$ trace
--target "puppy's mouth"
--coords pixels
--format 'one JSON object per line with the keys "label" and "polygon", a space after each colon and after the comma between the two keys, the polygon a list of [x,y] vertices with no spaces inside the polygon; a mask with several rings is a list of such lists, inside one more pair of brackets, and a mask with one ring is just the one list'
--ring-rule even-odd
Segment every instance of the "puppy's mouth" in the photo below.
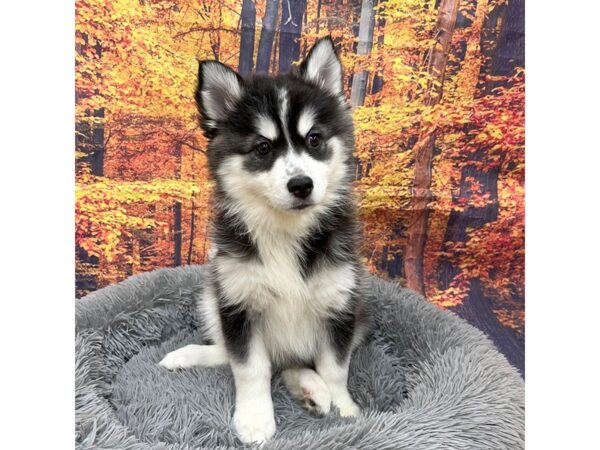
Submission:
{"label": "puppy's mouth", "polygon": [[308,202],[303,202],[290,208],[291,210],[295,210],[300,211],[298,210],[303,210],[311,206],[314,206],[314,203],[310,201],[306,201]]}

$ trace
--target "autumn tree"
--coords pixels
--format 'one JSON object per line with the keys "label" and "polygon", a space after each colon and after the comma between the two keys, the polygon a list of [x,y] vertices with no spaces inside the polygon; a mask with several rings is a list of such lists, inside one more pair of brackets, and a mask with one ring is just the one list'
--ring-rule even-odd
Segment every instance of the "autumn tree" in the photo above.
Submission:
{"label": "autumn tree", "polygon": [[280,0],[267,0],[265,12],[263,19],[257,56],[256,73],[259,74],[267,74],[269,70],[271,55],[275,33]]}
{"label": "autumn tree", "polygon": [[[413,198],[408,227],[408,232],[404,258],[404,264],[407,283],[409,287],[421,293],[425,292],[423,272],[423,263],[431,194],[431,177],[433,153],[437,131],[434,123],[421,123],[422,130],[413,149],[414,155],[414,179],[411,193]],[[440,102],[442,98],[445,73],[452,36],[454,32],[460,0],[442,0],[439,7],[438,22],[435,31],[435,42],[428,55],[427,72],[430,76],[427,83],[424,104],[428,108]]]}
{"label": "autumn tree", "polygon": [[290,70],[292,62],[299,60],[300,54],[300,39],[302,32],[303,19],[306,8],[306,0],[282,0],[282,13],[280,26],[279,49],[279,72],[284,73]]}
{"label": "autumn tree", "polygon": [[256,8],[253,0],[243,0],[241,14],[241,27],[242,29],[240,43],[238,71],[241,75],[245,76],[251,73],[253,69],[254,48],[255,34]]}
{"label": "autumn tree", "polygon": [[[359,37],[356,54],[361,55],[369,55],[371,51],[373,40],[373,35],[375,23],[375,13],[373,7],[373,0],[363,0],[361,10],[359,32]],[[369,73],[365,70],[359,70],[353,77],[350,102],[353,107],[359,106],[364,104]]]}
{"label": "autumn tree", "polygon": [[[99,108],[85,109],[84,114],[76,124],[75,144],[80,156],[78,165],[89,169],[89,173],[94,176],[102,176],[104,167],[104,106]],[[80,42],[76,45],[80,63],[91,55],[98,59],[102,58],[102,44],[98,40],[94,44],[90,53],[90,38],[86,33],[82,33]],[[99,261],[98,256],[90,255],[82,246],[76,245],[76,257],[87,271],[93,273],[97,268]],[[97,286],[95,277],[82,275],[77,281],[77,288],[88,290],[94,290]],[[100,90],[95,87],[91,93],[80,90],[76,92],[76,102],[83,102],[91,96],[100,96]],[[100,85],[101,73],[93,73],[93,79]],[[80,65],[78,68],[83,69]]]}

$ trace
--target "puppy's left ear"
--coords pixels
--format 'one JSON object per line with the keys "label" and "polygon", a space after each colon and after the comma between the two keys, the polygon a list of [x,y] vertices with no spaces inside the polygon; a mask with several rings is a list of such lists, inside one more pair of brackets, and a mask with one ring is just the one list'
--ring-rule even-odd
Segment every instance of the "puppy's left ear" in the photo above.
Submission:
{"label": "puppy's left ear", "polygon": [[319,85],[331,94],[338,96],[343,95],[342,88],[342,66],[334,48],[334,44],[330,36],[328,36],[317,41],[311,49],[305,59],[300,65],[300,73],[303,78]]}
{"label": "puppy's left ear", "polygon": [[201,125],[209,133],[214,129],[216,129],[219,122],[224,120],[231,112],[242,95],[243,84],[243,80],[240,75],[227,66],[219,62],[210,60],[212,61],[199,61],[198,78],[198,82],[195,96],[198,108],[201,115]]}

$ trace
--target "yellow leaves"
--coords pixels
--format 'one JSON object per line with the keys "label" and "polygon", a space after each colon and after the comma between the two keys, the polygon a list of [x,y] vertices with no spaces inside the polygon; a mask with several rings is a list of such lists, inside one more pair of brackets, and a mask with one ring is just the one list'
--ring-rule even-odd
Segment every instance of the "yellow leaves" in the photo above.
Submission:
{"label": "yellow leaves", "polygon": [[76,187],[76,200],[81,198],[98,199],[109,199],[120,203],[149,202],[153,202],[165,198],[184,200],[188,199],[199,192],[199,188],[196,183],[191,181],[168,179],[159,179],[148,182],[144,181],[132,181],[128,182],[99,177],[90,177],[79,181]]}
{"label": "yellow leaves", "polygon": [[487,131],[492,138],[498,140],[502,139],[503,135],[503,134],[499,127],[493,124],[489,124],[486,128]]}
{"label": "yellow leaves", "polygon": [[492,123],[488,123],[479,133],[475,135],[472,141],[475,144],[487,144],[500,141],[503,139],[504,135],[503,131],[496,125]]}
{"label": "yellow leaves", "polygon": [[466,297],[468,293],[468,289],[461,287],[450,287],[445,290],[435,290],[428,295],[428,299],[433,303],[437,305],[442,308],[450,308],[455,307],[461,304]]}
{"label": "yellow leaves", "polygon": [[198,185],[190,181],[167,179],[160,179],[147,182],[138,181],[128,182],[114,180],[100,177],[82,176],[78,181],[76,187],[76,243],[90,255],[102,257],[108,262],[112,262],[119,253],[124,251],[120,244],[122,238],[130,235],[132,230],[156,229],[165,234],[169,231],[168,224],[149,218],[132,214],[131,206],[138,204],[158,204],[166,202],[171,205],[174,200],[189,202],[192,197],[200,192]]}
{"label": "yellow leaves", "polygon": [[499,321],[505,326],[515,330],[520,333],[522,333],[524,322],[525,324],[525,312],[521,305],[514,305],[517,306],[512,308],[498,309],[494,309],[494,312],[498,318]]}
{"label": "yellow leaves", "polygon": [[[76,90],[81,94],[78,109],[109,107],[114,114],[132,114],[158,117],[171,116],[191,124],[194,112],[193,92],[196,74],[196,53],[198,49],[197,36],[192,35],[190,40],[177,41],[169,38],[175,31],[174,26],[189,27],[186,21],[173,23],[173,18],[182,19],[183,15],[163,17],[166,5],[152,2],[142,3],[136,0],[116,0],[109,3],[97,0],[78,4],[76,22],[77,63]],[[90,96],[95,93],[102,100],[89,100]],[[233,52],[233,46],[229,46],[229,51]]]}

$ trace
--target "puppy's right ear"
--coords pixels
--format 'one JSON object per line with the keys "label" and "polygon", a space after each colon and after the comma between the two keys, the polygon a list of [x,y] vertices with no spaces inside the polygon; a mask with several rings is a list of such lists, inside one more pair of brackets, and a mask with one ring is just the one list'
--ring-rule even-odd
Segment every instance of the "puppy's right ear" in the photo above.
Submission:
{"label": "puppy's right ear", "polygon": [[302,62],[299,67],[301,76],[307,80],[320,86],[331,94],[338,96],[343,96],[343,90],[342,67],[334,47],[334,43],[330,35],[318,40],[310,50],[307,56]]}
{"label": "puppy's right ear", "polygon": [[233,70],[227,66],[217,61],[199,61],[198,83],[195,96],[197,105],[201,116],[201,126],[209,133],[216,130],[218,122],[223,121],[234,108],[242,93],[242,89],[243,79]]}

